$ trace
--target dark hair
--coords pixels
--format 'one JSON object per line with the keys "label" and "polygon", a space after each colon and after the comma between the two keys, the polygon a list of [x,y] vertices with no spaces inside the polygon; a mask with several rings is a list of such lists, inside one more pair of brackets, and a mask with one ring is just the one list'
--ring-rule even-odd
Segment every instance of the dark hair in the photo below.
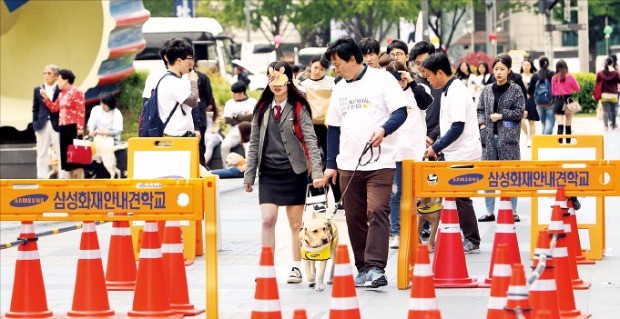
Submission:
{"label": "dark hair", "polygon": [[386,52],[379,57],[378,62],[380,68],[384,68],[389,64],[394,61],[396,61],[396,59],[395,59],[388,54]]}
{"label": "dark hair", "polygon": [[540,69],[538,72],[540,80],[546,78],[549,72],[548,68],[549,66],[549,60],[548,58],[543,56],[539,58],[539,63]]}
{"label": "dark hair", "polygon": [[616,54],[610,54],[612,55],[608,56],[612,58],[613,62],[612,66],[615,68],[617,68],[617,61],[618,59]]}
{"label": "dark hair", "polygon": [[608,57],[607,57],[605,61],[605,65],[603,71],[604,74],[608,74],[610,71],[609,67],[613,67],[614,63],[614,61],[612,57],[610,56]]}
{"label": "dark hair", "polygon": [[240,137],[241,143],[245,143],[249,142],[250,138],[251,130],[251,123],[247,121],[242,122],[237,125],[240,135]]}
{"label": "dark hair", "polygon": [[[271,63],[272,67],[277,70],[284,67],[284,73],[290,79],[286,85],[288,89],[287,98],[289,103],[294,106],[299,102],[306,108],[309,113],[311,113],[309,105],[303,94],[296,87],[293,82],[293,69],[289,63],[281,61],[276,61],[275,63]],[[253,111],[254,116],[258,116],[258,121],[259,127],[262,122],[263,117],[265,112],[269,107],[275,96],[268,85],[263,91]],[[293,118],[295,123],[299,120],[297,117],[297,112],[294,112]]]}
{"label": "dark hair", "polygon": [[101,104],[105,104],[106,105],[112,110],[116,108],[117,104],[117,100],[115,96],[111,93],[102,93],[100,96],[100,98]]}
{"label": "dark hair", "polygon": [[497,63],[501,63],[505,65],[509,70],[512,68],[512,58],[507,54],[499,54],[494,60],[492,65],[493,69],[494,67]]}
{"label": "dark hair", "polygon": [[378,55],[380,53],[381,47],[380,49],[380,44],[377,40],[370,38],[362,38],[359,42],[358,44],[362,53],[363,54],[367,54],[374,53]]}
{"label": "dark hair", "polygon": [[[464,61],[460,63],[456,69],[456,77],[459,79],[467,79],[471,74],[470,64],[465,61]],[[462,65],[464,64],[467,66],[468,74],[466,74],[462,71],[461,70],[461,65]]]}
{"label": "dark hair", "polygon": [[174,65],[177,59],[185,59],[189,56],[193,56],[194,51],[191,45],[184,40],[176,38],[172,40],[169,44],[166,50],[165,55],[169,65]]}
{"label": "dark hair", "polygon": [[399,61],[393,60],[385,66],[385,70],[390,73],[399,81],[402,79],[401,73],[398,71],[406,71],[408,72],[407,68],[401,63]]}
{"label": "dark hair", "polygon": [[293,71],[293,73],[299,73],[301,69],[302,68],[298,65],[293,65],[292,69]]}
{"label": "dark hair", "polygon": [[246,91],[246,86],[244,82],[240,81],[237,82],[231,85],[231,92],[236,93],[245,93]]}
{"label": "dark hair", "polygon": [[400,40],[394,40],[387,46],[387,50],[386,50],[388,54],[394,49],[400,49],[406,54],[408,54],[409,50],[407,44],[404,42]]}
{"label": "dark hair", "polygon": [[439,52],[431,54],[423,61],[422,66],[429,71],[436,74],[440,70],[448,76],[453,74],[449,59],[443,52]]}
{"label": "dark hair", "polygon": [[310,60],[309,66],[310,66],[316,62],[320,62],[319,63],[323,68],[327,69],[329,66],[329,61],[328,61],[322,57],[315,57]]}
{"label": "dark hair", "polygon": [[414,45],[409,54],[409,60],[412,61],[419,55],[427,53],[432,54],[436,51],[435,47],[428,42],[426,41],[420,41]]}
{"label": "dark hair", "polygon": [[61,78],[67,80],[69,84],[73,84],[76,78],[74,74],[71,70],[67,69],[62,69],[58,71]]}
{"label": "dark hair", "polygon": [[524,61],[522,62],[522,67],[521,65],[520,73],[523,73],[524,71],[523,69],[523,62],[527,62],[529,62],[531,66],[531,68],[530,73],[534,73],[538,71],[537,70],[533,63],[530,59],[524,59]]}
{"label": "dark hair", "polygon": [[484,66],[485,68],[485,75],[490,73],[490,70],[487,62],[486,61],[482,61],[478,63],[477,70],[478,74],[480,74],[479,68],[480,66]]}
{"label": "dark hair", "polygon": [[361,51],[359,47],[351,37],[347,36],[342,36],[335,42],[329,44],[327,49],[324,54],[327,60],[332,60],[333,55],[337,55],[341,59],[345,61],[349,61],[352,56],[353,56],[358,64],[361,64],[363,61],[363,56]]}
{"label": "dark hair", "polygon": [[565,61],[561,59],[556,64],[556,76],[560,75],[559,76],[560,82],[565,82],[566,78],[566,74],[568,73],[568,67]]}

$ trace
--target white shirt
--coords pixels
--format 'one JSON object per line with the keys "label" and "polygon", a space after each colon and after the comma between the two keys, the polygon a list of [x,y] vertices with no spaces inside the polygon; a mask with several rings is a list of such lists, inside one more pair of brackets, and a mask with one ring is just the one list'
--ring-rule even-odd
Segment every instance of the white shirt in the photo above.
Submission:
{"label": "white shirt", "polygon": [[[160,118],[164,124],[177,102],[179,105],[164,130],[164,134],[172,136],[182,136],[188,131],[194,131],[193,121],[191,112],[192,108],[182,103],[191,95],[191,87],[190,82],[182,78],[173,75],[167,76],[161,80],[158,90],[158,109]],[[185,116],[181,110],[182,108],[185,112]]]}
{"label": "white shirt", "polygon": [[[225,104],[223,112],[223,117],[227,117],[231,118],[235,115],[253,114],[252,113],[257,102],[255,98],[250,97],[243,101],[236,101],[233,99],[229,99]],[[238,125],[231,125],[229,132],[233,131],[232,129]]]}
{"label": "white shirt", "polygon": [[313,80],[309,78],[300,83],[299,89],[303,92],[306,92],[307,89],[322,90],[327,90],[331,91],[334,88],[335,84],[335,80],[333,77],[325,75],[322,79],[318,80]]}
{"label": "white shirt", "polygon": [[[331,100],[326,122],[330,126],[337,126],[341,128],[340,141],[340,151],[336,160],[339,169],[348,170],[355,170],[358,160],[366,144],[370,138],[373,130],[384,124],[395,110],[408,105],[407,99],[396,79],[389,73],[384,70],[367,67],[365,73],[360,80],[348,83],[344,80],[340,81],[333,89]],[[395,161],[398,148],[398,138],[395,133],[385,137],[381,145],[381,154],[378,161],[357,168],[361,171],[369,171],[387,168],[395,168]],[[377,156],[378,151],[375,147],[374,155]]]}
{"label": "white shirt", "polygon": [[399,152],[396,157],[397,161],[401,161],[405,159],[413,159],[417,161],[422,161],[426,148],[426,134],[427,128],[425,119],[426,111],[419,108],[416,101],[413,93],[411,89],[407,88],[404,92],[405,96],[409,102],[407,106],[407,119],[399,129],[395,133],[399,138]]}
{"label": "white shirt", "polygon": [[121,112],[116,108],[108,111],[104,111],[101,105],[97,105],[92,108],[89,119],[87,125],[89,132],[95,132],[100,129],[105,129],[109,130],[122,131],[123,129],[123,117]]}
{"label": "white shirt", "polygon": [[464,122],[464,129],[459,138],[443,150],[446,161],[465,161],[480,160],[482,154],[482,150],[477,119],[477,109],[472,99],[470,90],[459,80],[455,79],[448,88],[446,92],[442,92],[440,114],[440,135],[444,136],[454,122]]}
{"label": "white shirt", "polygon": [[155,88],[157,84],[157,83],[167,71],[163,66],[160,68],[158,68],[151,71],[147,77],[145,81],[145,86],[142,95],[142,97],[147,99],[150,98],[152,92]]}

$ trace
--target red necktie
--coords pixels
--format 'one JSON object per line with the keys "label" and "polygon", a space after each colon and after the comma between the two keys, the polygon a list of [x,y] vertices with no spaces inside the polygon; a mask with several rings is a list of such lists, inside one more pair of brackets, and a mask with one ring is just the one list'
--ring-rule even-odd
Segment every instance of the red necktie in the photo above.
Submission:
{"label": "red necktie", "polygon": [[275,108],[274,119],[277,123],[278,122],[281,116],[281,106],[279,105],[275,105]]}

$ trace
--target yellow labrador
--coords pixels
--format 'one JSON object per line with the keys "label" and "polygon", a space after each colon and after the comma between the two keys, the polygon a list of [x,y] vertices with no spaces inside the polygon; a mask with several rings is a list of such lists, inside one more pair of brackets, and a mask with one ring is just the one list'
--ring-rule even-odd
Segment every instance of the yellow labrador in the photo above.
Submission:
{"label": "yellow labrador", "polygon": [[116,164],[117,164],[115,153],[118,150],[127,148],[127,143],[123,143],[118,145],[114,145],[114,137],[108,136],[96,135],[93,139],[93,143],[95,147],[95,152],[93,155],[92,160],[99,163],[103,163],[103,165],[110,175],[110,179],[118,178],[122,177],[121,173]]}
{"label": "yellow labrador", "polygon": [[[316,212],[313,212],[313,218],[305,221],[299,233],[300,246],[302,257],[305,261],[305,268],[310,287],[314,287],[315,291],[324,291],[323,283],[324,277],[327,264],[330,259],[335,257],[339,237],[336,224],[329,219],[320,217]],[[327,282],[329,284],[333,283],[334,269],[334,262],[332,259],[330,276]],[[315,266],[318,262],[318,268]]]}

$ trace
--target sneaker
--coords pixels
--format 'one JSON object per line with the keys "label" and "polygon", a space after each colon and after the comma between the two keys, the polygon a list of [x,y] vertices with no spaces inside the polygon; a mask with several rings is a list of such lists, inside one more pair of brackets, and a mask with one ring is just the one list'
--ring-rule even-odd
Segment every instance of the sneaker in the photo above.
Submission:
{"label": "sneaker", "polygon": [[466,239],[463,241],[463,245],[464,253],[467,254],[479,254],[480,252],[479,245],[475,245],[470,241]]}
{"label": "sneaker", "polygon": [[514,221],[515,222],[519,222],[521,221],[519,215],[515,214],[513,215]]}
{"label": "sneaker", "polygon": [[342,202],[337,202],[335,205],[335,209],[336,211],[340,210],[344,210],[344,206]]}
{"label": "sneaker", "polygon": [[363,287],[377,288],[381,286],[386,286],[388,282],[384,273],[384,271],[376,267],[375,267],[368,271],[368,272],[366,276],[366,281]]}
{"label": "sneaker", "polygon": [[483,216],[479,218],[478,217],[478,222],[491,222],[496,220],[496,218],[494,214],[487,214]]}
{"label": "sneaker", "polygon": [[292,267],[292,269],[287,279],[287,283],[291,284],[292,283],[301,283],[302,281],[302,275],[300,269],[296,267]]}
{"label": "sneaker", "polygon": [[428,229],[422,229],[422,231],[420,233],[420,238],[423,240],[428,240],[430,236],[430,230]]}
{"label": "sneaker", "polygon": [[355,277],[354,281],[355,287],[364,287],[364,285],[366,281],[366,271],[362,270],[360,271],[359,271],[357,276]]}
{"label": "sneaker", "polygon": [[400,240],[400,236],[399,235],[395,235],[393,236],[392,236],[390,241],[389,244],[389,248],[394,249],[398,249],[399,247]]}

